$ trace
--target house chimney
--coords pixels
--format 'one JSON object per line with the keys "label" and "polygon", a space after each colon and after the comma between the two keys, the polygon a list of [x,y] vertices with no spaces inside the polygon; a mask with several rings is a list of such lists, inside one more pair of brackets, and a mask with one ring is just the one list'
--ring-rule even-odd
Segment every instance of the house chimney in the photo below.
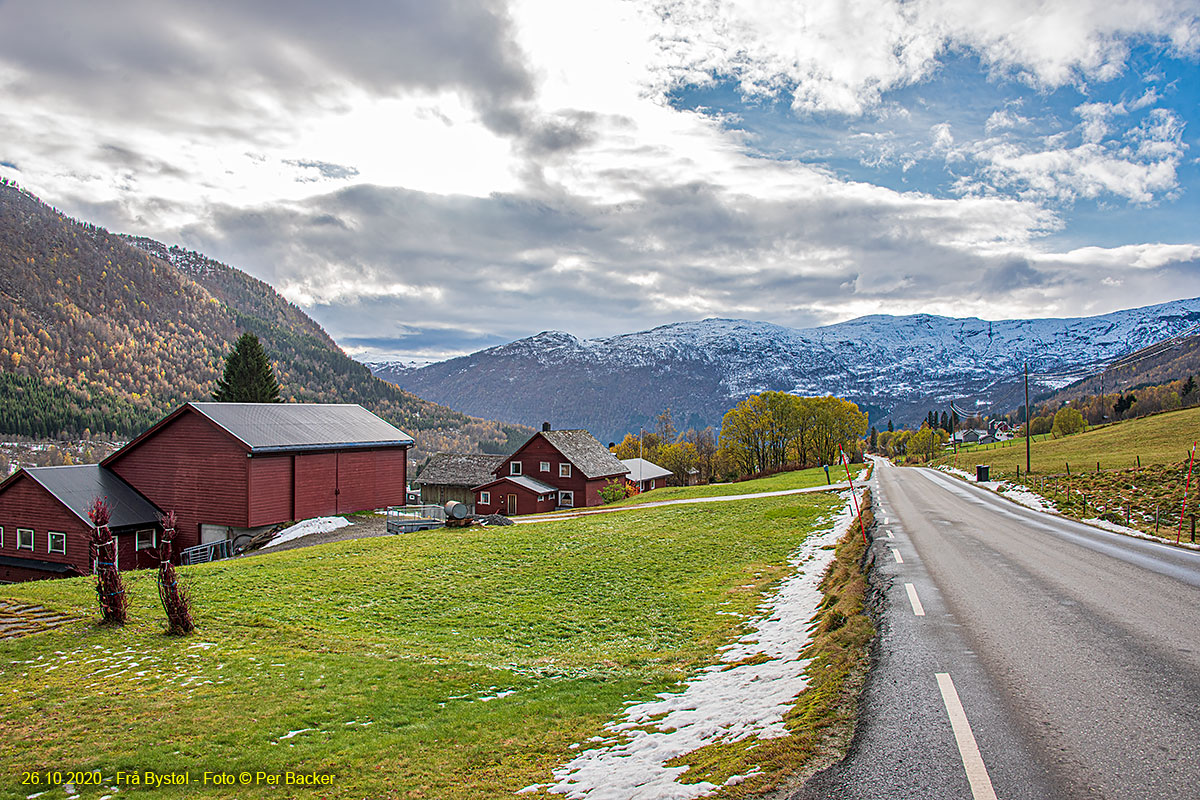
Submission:
{"label": "house chimney", "polygon": [[542,429],[543,432],[547,432],[551,431],[551,424],[548,422],[543,422]]}

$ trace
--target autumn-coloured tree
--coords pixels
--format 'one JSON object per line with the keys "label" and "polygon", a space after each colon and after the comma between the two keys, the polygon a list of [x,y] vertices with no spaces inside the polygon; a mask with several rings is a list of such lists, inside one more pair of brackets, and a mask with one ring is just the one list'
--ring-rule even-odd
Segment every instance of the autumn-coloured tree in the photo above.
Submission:
{"label": "autumn-coloured tree", "polygon": [[122,625],[127,621],[127,598],[121,577],[116,567],[116,542],[108,526],[111,516],[111,510],[105,498],[95,497],[88,509],[88,515],[94,526],[90,541],[90,552],[96,567],[96,589],[104,623]]}
{"label": "autumn-coloured tree", "polygon": [[167,619],[169,635],[185,635],[195,629],[195,624],[190,611],[190,600],[184,587],[179,585],[177,573],[171,560],[172,554],[172,545],[176,532],[176,514],[172,511],[164,515],[161,521],[164,529],[158,553],[160,560],[158,579],[159,594]]}

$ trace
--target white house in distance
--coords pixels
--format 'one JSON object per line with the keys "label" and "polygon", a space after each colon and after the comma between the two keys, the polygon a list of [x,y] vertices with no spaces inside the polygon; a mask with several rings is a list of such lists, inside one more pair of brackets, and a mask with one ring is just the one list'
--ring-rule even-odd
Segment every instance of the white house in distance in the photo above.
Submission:
{"label": "white house in distance", "polygon": [[632,458],[630,459],[622,459],[621,463],[629,469],[629,473],[626,477],[627,481],[634,484],[641,493],[666,485],[666,479],[672,475],[671,471],[642,458]]}

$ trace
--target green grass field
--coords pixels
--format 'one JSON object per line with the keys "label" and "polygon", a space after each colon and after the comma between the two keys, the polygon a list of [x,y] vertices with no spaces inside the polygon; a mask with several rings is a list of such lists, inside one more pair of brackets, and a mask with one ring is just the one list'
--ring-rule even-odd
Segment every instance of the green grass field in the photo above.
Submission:
{"label": "green grass field", "polygon": [[[0,794],[21,798],[47,788],[20,784],[24,770],[101,770],[109,787],[116,771],[188,772],[193,795],[251,797],[509,797],[520,787],[550,780],[551,770],[579,752],[569,747],[599,733],[628,701],[645,700],[716,659],[717,648],[740,634],[739,614],[752,614],[762,597],[787,571],[787,556],[840,503],[834,495],[818,494],[721,504],[689,506],[503,528],[444,530],[343,542],[181,569],[194,600],[200,630],[185,638],[166,637],[152,572],[127,573],[132,617],[124,630],[97,627],[89,579],[0,586],[0,596],[81,614],[83,620],[55,631],[0,643]],[[229,789],[195,787],[203,771],[284,773],[289,770],[332,774],[333,786],[302,790],[251,784]],[[744,750],[708,770],[748,769],[764,751]],[[810,708],[822,696],[805,694],[790,725],[821,724]],[[126,786],[119,796],[162,797],[182,795],[179,789],[139,790]],[[85,799],[112,793],[105,788],[78,786]],[[861,652],[864,622],[852,627]]]}
{"label": "green grass field", "polygon": [[[1184,460],[1194,441],[1200,437],[1200,408],[1191,408],[1113,424],[1058,439],[1044,438],[1031,443],[1031,464],[1033,473],[1043,475],[1065,473],[1068,462],[1072,472],[1095,471],[1098,461],[1103,469],[1135,467],[1140,456],[1142,465],[1167,464]],[[1002,477],[1013,477],[1018,466],[1025,472],[1025,439],[1015,439],[990,449],[960,449],[958,455],[944,454],[935,463],[948,464],[973,472],[976,464],[984,463],[992,465],[993,474],[999,473]]]}
{"label": "green grass field", "polygon": [[[611,507],[623,507],[670,500],[727,496],[824,486],[827,480],[823,468],[817,468],[782,473],[768,477],[731,483],[678,487],[665,487],[652,490],[606,506]],[[837,483],[845,480],[845,472],[843,467],[831,467],[830,476],[832,482]],[[851,465],[852,473],[856,478],[862,465]]]}

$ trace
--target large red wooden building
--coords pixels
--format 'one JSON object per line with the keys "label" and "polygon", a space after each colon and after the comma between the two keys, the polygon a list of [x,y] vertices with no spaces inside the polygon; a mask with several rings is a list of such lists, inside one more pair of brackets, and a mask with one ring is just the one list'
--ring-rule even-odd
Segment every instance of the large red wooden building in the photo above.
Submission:
{"label": "large red wooden building", "polygon": [[536,433],[515,452],[499,463],[494,470],[495,480],[475,487],[475,511],[479,514],[502,513],[510,516],[537,513],[562,508],[602,505],[600,490],[613,480],[621,480],[630,470],[586,430],[552,430],[545,424],[542,431]]}
{"label": "large red wooden building", "polygon": [[[137,556],[142,543],[157,539],[157,513],[174,510],[178,518],[176,552],[201,543],[227,541],[282,522],[405,504],[407,453],[413,438],[358,405],[293,404],[189,403],[173,412],[97,466],[54,468],[57,482],[74,484],[80,497],[95,489],[91,496],[136,495],[145,502],[129,530],[113,528],[130,558],[120,558],[121,568],[145,566]],[[0,581],[59,575],[64,563],[77,573],[88,573],[87,538],[92,526],[78,510],[46,486],[49,474],[42,470],[20,470],[0,485],[0,527],[15,532],[0,543]],[[39,552],[38,536],[48,538],[51,531],[66,535],[65,552]],[[35,549],[19,548],[15,530],[33,531]],[[82,469],[98,476],[90,489]],[[50,568],[32,561],[61,565]]]}

